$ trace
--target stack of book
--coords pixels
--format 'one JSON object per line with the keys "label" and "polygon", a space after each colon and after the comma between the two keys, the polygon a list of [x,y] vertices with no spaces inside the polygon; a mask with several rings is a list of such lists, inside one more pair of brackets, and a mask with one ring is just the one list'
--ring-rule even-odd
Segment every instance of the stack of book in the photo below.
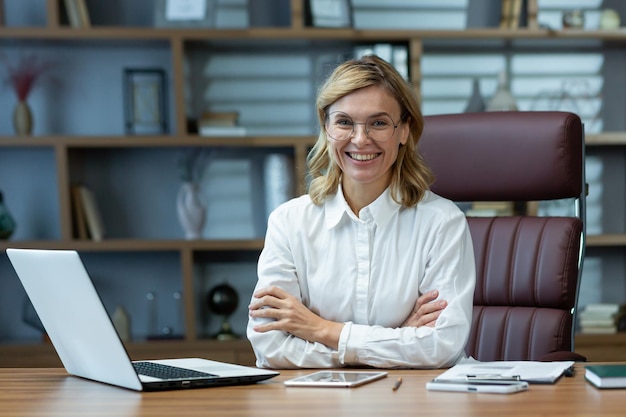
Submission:
{"label": "stack of book", "polygon": [[599,303],[595,304],[588,304],[580,311],[578,317],[579,329],[581,334],[612,334],[618,332],[618,322],[624,313],[624,309],[618,303]]}
{"label": "stack of book", "polygon": [[238,125],[238,112],[208,112],[203,112],[198,121],[198,133],[202,136],[245,136],[247,132],[246,128]]}

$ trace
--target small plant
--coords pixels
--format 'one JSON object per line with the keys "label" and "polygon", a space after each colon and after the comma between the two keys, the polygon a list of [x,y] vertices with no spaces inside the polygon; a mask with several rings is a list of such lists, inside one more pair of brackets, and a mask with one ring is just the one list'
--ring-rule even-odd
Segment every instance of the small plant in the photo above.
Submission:
{"label": "small plant", "polygon": [[32,54],[28,55],[22,56],[16,65],[10,63],[5,55],[0,55],[0,58],[5,65],[8,73],[4,81],[8,85],[12,87],[19,101],[26,101],[35,84],[42,75],[54,67],[54,63],[50,61],[44,61]]}

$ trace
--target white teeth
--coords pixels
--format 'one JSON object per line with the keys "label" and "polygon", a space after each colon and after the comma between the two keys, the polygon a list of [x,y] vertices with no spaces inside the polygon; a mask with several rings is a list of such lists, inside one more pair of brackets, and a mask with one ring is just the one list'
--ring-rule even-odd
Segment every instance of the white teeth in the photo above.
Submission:
{"label": "white teeth", "polygon": [[377,154],[355,154],[351,153],[349,154],[351,158],[356,160],[363,161],[371,160],[377,157]]}

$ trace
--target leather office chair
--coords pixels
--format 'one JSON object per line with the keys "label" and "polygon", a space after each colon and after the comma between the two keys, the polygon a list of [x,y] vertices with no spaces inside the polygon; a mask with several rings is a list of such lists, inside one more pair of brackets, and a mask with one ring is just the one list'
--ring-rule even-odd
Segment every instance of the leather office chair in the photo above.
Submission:
{"label": "leather office chair", "polygon": [[465,353],[481,361],[508,360],[586,360],[583,356],[574,353],[574,317],[585,245],[584,224],[585,207],[584,152],[583,126],[577,114],[563,112],[483,112],[425,117],[425,128],[420,144],[420,152],[437,177],[432,189],[436,193],[457,202],[494,201],[522,202],[572,198],[576,199],[578,217],[541,217],[526,215],[502,217],[467,217],[475,251],[477,275],[471,332]]}

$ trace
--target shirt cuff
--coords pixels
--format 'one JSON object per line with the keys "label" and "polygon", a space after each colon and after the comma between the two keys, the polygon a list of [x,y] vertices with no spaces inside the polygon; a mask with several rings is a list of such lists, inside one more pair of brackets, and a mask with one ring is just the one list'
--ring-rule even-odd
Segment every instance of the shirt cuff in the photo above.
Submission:
{"label": "shirt cuff", "polygon": [[352,328],[352,322],[345,322],[339,338],[338,347],[339,360],[342,365],[346,365],[349,363],[354,361],[354,353],[350,353],[348,350],[348,340],[349,340]]}

